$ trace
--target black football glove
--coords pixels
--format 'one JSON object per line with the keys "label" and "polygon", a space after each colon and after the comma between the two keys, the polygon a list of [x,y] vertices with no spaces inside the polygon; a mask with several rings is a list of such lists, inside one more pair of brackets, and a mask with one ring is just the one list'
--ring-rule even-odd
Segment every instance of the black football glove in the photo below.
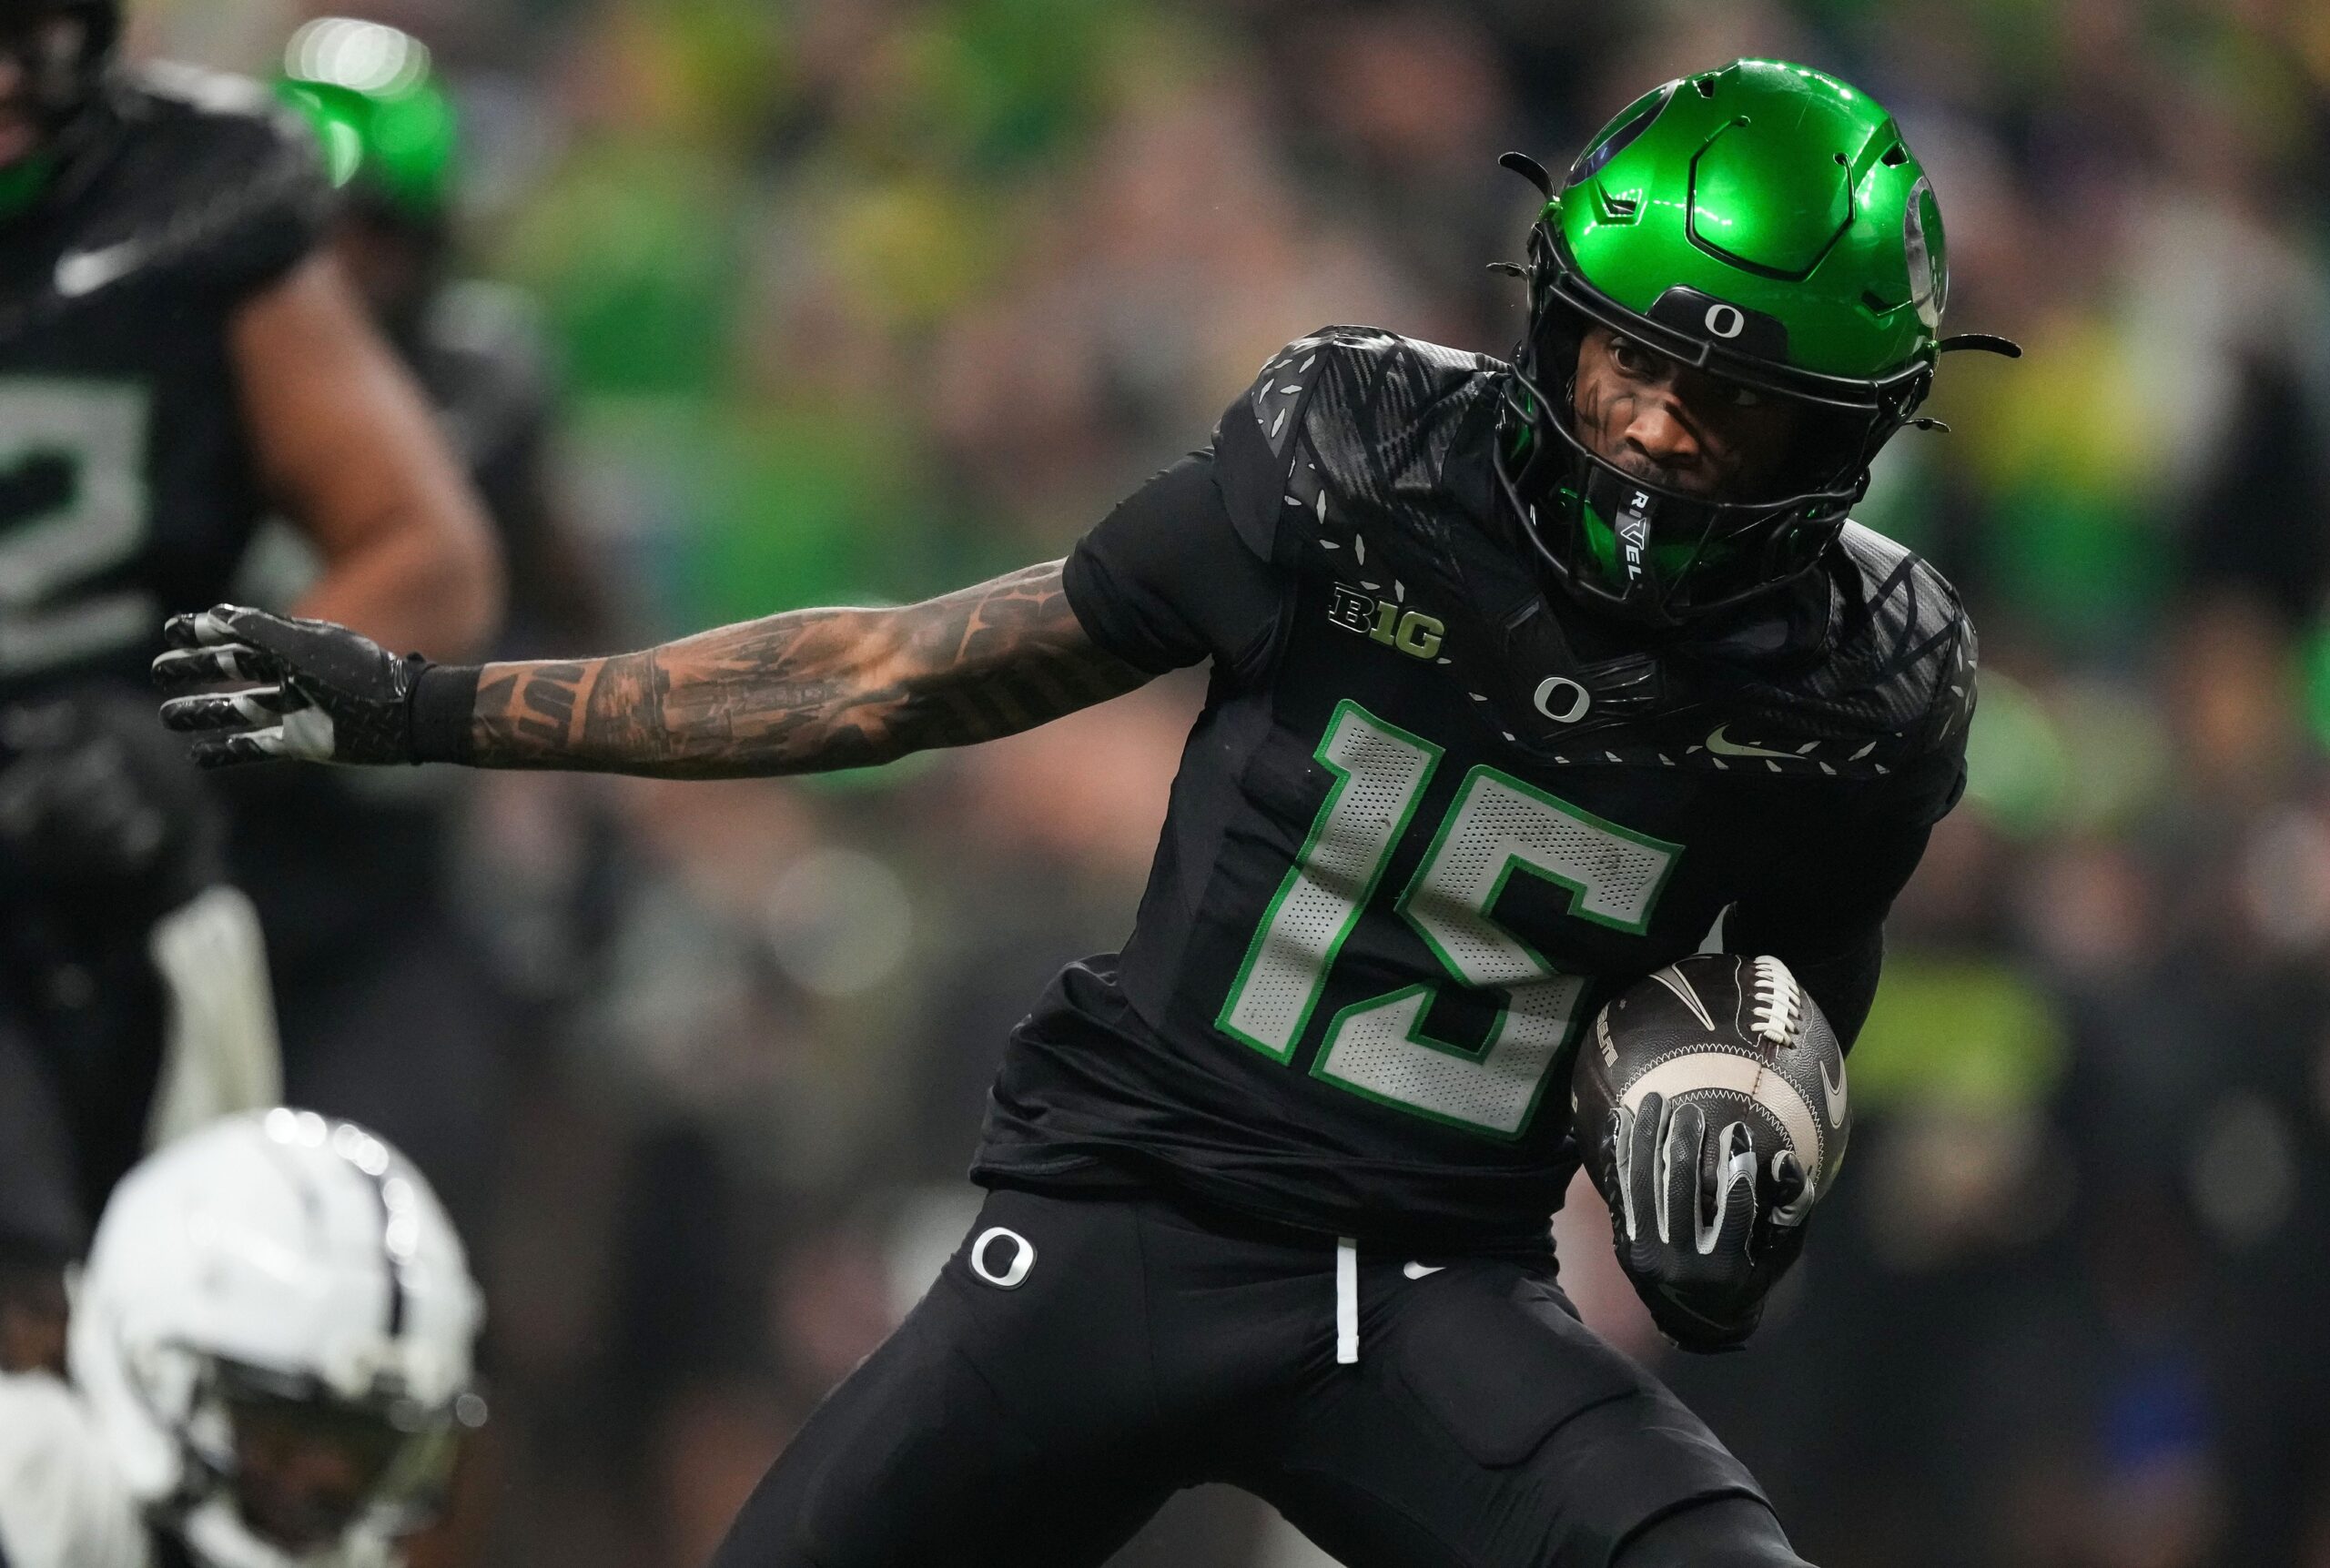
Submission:
{"label": "black football glove", "polygon": [[[419,712],[425,677],[441,668],[415,652],[400,659],[361,635],[339,625],[225,604],[207,612],[174,616],[164,626],[171,650],[153,662],[153,680],[165,692],[245,682],[241,690],[173,697],[160,707],[166,726],[198,734],[191,747],[195,762],[208,768],[283,758],[353,764],[390,764],[455,759],[468,713]],[[462,671],[473,692],[474,670]]]}
{"label": "black football glove", "polygon": [[1760,1321],[1765,1296],[1795,1259],[1802,1246],[1806,1177],[1793,1155],[1782,1148],[1769,1161],[1771,1184],[1759,1220],[1759,1164],[1751,1129],[1743,1120],[1711,1127],[1704,1108],[1694,1101],[1669,1102],[1656,1093],[1644,1095],[1637,1111],[1620,1107],[1611,1114],[1606,1165],[1616,1191],[1606,1191],[1618,1260],[1663,1334],[1683,1350],[1704,1353],[1738,1348]]}

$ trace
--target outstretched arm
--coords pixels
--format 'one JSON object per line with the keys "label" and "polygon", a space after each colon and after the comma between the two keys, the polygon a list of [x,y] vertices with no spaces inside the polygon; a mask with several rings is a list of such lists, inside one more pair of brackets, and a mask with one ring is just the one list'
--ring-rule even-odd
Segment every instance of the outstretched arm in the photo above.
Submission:
{"label": "outstretched arm", "polygon": [[1093,646],[1068,605],[1057,561],[902,609],[809,609],[724,627],[634,653],[592,660],[489,664],[481,673],[470,733],[472,761],[481,766],[583,768],[694,777],[810,772],[876,764],[917,750],[976,743],[1018,732],[1135,688],[1150,675]]}
{"label": "outstretched arm", "polygon": [[228,608],[175,620],[169,634],[181,650],[157,661],[157,680],[167,688],[236,680],[272,683],[238,693],[179,697],[163,706],[171,727],[199,732],[196,758],[212,766],[279,756],[352,763],[447,760],[502,768],[562,768],[692,778],[771,775],[871,765],[921,749],[967,744],[1018,732],[1138,687],[1150,674],[1099,649],[1086,636],[1061,588],[1061,562],[1048,563],[902,609],[808,609],[725,627],[627,655],[455,669],[396,659],[339,628]]}

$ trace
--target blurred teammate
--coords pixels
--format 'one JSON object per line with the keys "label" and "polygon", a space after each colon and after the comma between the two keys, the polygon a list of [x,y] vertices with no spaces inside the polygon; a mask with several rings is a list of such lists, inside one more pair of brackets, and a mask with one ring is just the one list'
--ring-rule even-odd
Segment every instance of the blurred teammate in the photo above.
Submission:
{"label": "blurred teammate", "polygon": [[454,267],[462,164],[460,117],[424,45],[397,29],[365,21],[327,16],[307,24],[287,44],[277,94],[312,123],[340,198],[329,232],[330,248],[390,343],[410,368],[438,415],[447,440],[478,490],[508,564],[509,604],[501,646],[534,652],[570,652],[608,631],[607,599],[560,500],[550,453],[556,423],[555,390],[529,300],[512,287],[460,277]]}
{"label": "blurred teammate", "polygon": [[128,691],[92,683],[0,712],[0,1371],[61,1363],[65,1314],[63,1269],[80,1255],[106,1192],[145,1149],[225,1112],[279,1099],[280,1073],[264,957],[249,901],[224,880],[218,814],[196,776]]}
{"label": "blurred teammate", "polygon": [[[165,706],[210,765],[281,757],[730,775],[842,768],[1018,731],[1210,658],[1212,677],[1128,947],[1069,967],[1011,1038],[973,1174],[993,1190],[965,1244],[900,1330],[821,1406],[738,1518],[720,1564],[1099,1563],[1176,1489],[1216,1480],[1252,1491],[1351,1567],[1790,1568],[1798,1562],[1749,1475],[1660,1384],[1581,1327],[1556,1286],[1545,1226],[1596,1128],[1569,1126],[1567,1072],[1596,999],[1722,934],[1733,951],[1781,957],[1849,1041],[1875,994],[1885,913],[1961,788],[1975,642],[1953,592],[1916,556],[1848,521],[1879,449],[1916,417],[1942,350],[1999,341],[1941,339],[1943,230],[1928,179],[1889,115],[1849,86],[1798,66],[1745,60],[1656,88],[1600,131],[1561,185],[1519,158],[1546,197],[1530,238],[1528,335],[1511,364],[1368,329],[1330,328],[1276,354],[1200,452],[1153,479],[1059,561],[911,608],[786,613],[620,657],[453,669],[395,658],[340,628],[226,607],[174,622],[161,683],[258,683]],[[1701,1351],[1743,1342],[1811,1201],[1745,1129],[1647,1101],[1610,1207],[1630,1221],[1622,1261],[1668,1337]]]}
{"label": "blurred teammate", "polygon": [[422,403],[320,246],[330,195],[309,138],[254,85],[165,66],[132,73],[111,65],[121,18],[111,0],[0,0],[0,693],[16,693],[72,673],[136,673],[148,653],[155,611],[216,596],[266,511],[279,507],[319,551],[324,572],[301,608],[370,628],[393,644],[459,652],[480,647],[494,622],[500,579],[488,530]]}
{"label": "blurred teammate", "polygon": [[421,1175],[383,1141],[352,1124],[281,1108],[221,1120],[152,1156],[122,1182],[104,1214],[75,1308],[70,1355],[74,1389],[45,1372],[0,1377],[0,1560],[16,1568],[387,1568],[400,1559],[400,1543],[438,1513],[462,1428],[482,1419],[482,1404],[470,1390],[471,1348],[482,1309],[459,1239]]}
{"label": "blurred teammate", "polygon": [[[463,1223],[477,1224],[506,1099],[501,1074],[519,1001],[463,923],[453,890],[453,840],[463,794],[455,778],[306,774],[234,780],[236,876],[258,904],[275,963],[289,1098],[381,1128],[429,1170]],[[311,129],[337,197],[324,242],[386,341],[423,391],[447,445],[472,483],[511,571],[511,618],[495,646],[502,653],[573,651],[605,632],[602,599],[556,497],[550,459],[554,414],[552,385],[525,298],[508,288],[459,278],[453,267],[461,167],[459,115],[422,43],[397,28],[329,16],[307,23],[288,42],[274,91]],[[269,549],[266,576],[248,585],[279,608],[312,591],[313,553]]]}
{"label": "blurred teammate", "polygon": [[[73,800],[72,767],[107,773],[145,797],[130,816],[171,819],[152,832],[195,844],[212,831],[185,819],[203,809],[190,780],[174,781],[94,739],[108,689],[132,691],[154,642],[150,621],[172,605],[202,605],[228,583],[259,520],[286,515],[315,547],[322,570],[300,606],[371,630],[398,647],[479,651],[498,600],[498,569],[488,529],[420,399],[321,245],[329,193],[310,138],[255,85],[163,66],[134,72],[114,62],[122,17],[115,0],[0,0],[0,715],[30,736],[34,756],[7,764],[22,793],[62,811],[95,803]],[[162,1051],[155,1035],[176,1002],[133,971],[157,952],[159,909],[143,898],[97,901],[73,922],[74,942],[93,955],[0,968],[0,1007],[69,1108],[101,1080],[116,1121],[147,1098],[138,1076]],[[0,877],[0,941],[46,940],[59,926],[39,889]],[[97,1139],[116,1173],[136,1152],[104,1129],[71,1127],[64,1149],[77,1163],[99,1158],[75,1144]],[[67,769],[61,794],[17,771],[46,767],[53,775],[66,743],[40,736],[81,735],[87,754]],[[238,959],[246,975],[255,972],[247,914]]]}

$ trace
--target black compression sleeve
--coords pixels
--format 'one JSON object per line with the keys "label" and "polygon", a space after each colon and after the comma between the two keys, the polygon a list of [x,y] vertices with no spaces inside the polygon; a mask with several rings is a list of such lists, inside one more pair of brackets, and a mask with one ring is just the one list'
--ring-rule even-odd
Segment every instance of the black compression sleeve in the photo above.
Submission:
{"label": "black compression sleeve", "polygon": [[471,757],[471,725],[481,667],[427,664],[420,672],[411,698],[410,737],[415,762],[468,763]]}
{"label": "black compression sleeve", "polygon": [[1859,940],[1841,952],[1826,956],[1801,956],[1791,961],[1780,955],[1831,1025],[1841,1048],[1849,1053],[1870,1010],[1881,975],[1884,949],[1881,926],[1869,928]]}
{"label": "black compression sleeve", "polygon": [[1196,664],[1209,658],[1235,673],[1249,673],[1267,654],[1281,608],[1282,584],[1267,562],[1257,558],[1235,529],[1216,481],[1212,454],[1202,451],[1185,458],[1152,478],[1079,541],[1065,564],[1063,587],[1078,619],[1097,645],[1140,668],[1158,672]]}
{"label": "black compression sleeve", "polygon": [[1892,902],[1919,863],[1931,830],[1911,820],[1873,822],[1847,819],[1835,828],[1829,852],[1791,876],[1775,879],[1741,902],[1725,929],[1725,946],[1733,953],[1774,955],[1786,963],[1820,1007],[1843,1047],[1849,1051],[1870,1009],[1883,959],[1882,925]]}

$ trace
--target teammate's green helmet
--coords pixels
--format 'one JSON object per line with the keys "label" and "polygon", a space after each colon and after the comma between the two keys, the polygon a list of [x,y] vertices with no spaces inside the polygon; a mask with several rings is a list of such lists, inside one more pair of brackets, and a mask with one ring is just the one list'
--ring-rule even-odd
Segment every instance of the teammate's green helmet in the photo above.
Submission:
{"label": "teammate's green helmet", "polygon": [[451,204],[457,174],[458,121],[453,104],[434,76],[429,50],[420,41],[395,28],[367,21],[329,16],[308,23],[296,32],[287,46],[278,94],[309,118],[318,132],[334,184],[354,190],[402,220],[426,227],[441,222]]}
{"label": "teammate's green helmet", "polygon": [[[1889,113],[1856,88],[1807,66],[1745,59],[1661,86],[1626,107],[1594,137],[1558,188],[1531,159],[1510,154],[1505,161],[1538,182],[1548,198],[1530,235],[1530,329],[1517,355],[1515,383],[1501,471],[1548,564],[1576,591],[1636,619],[1667,625],[1736,604],[1811,568],[1867,487],[1869,463],[1886,440],[1916,415],[1941,350],[1959,346],[2015,349],[1997,339],[1937,337],[1948,287],[1942,222],[1930,183]],[[1581,339],[1597,322],[1684,363],[1804,409],[1773,494],[1709,498],[1640,480],[1590,451],[1571,430],[1571,388]]]}

